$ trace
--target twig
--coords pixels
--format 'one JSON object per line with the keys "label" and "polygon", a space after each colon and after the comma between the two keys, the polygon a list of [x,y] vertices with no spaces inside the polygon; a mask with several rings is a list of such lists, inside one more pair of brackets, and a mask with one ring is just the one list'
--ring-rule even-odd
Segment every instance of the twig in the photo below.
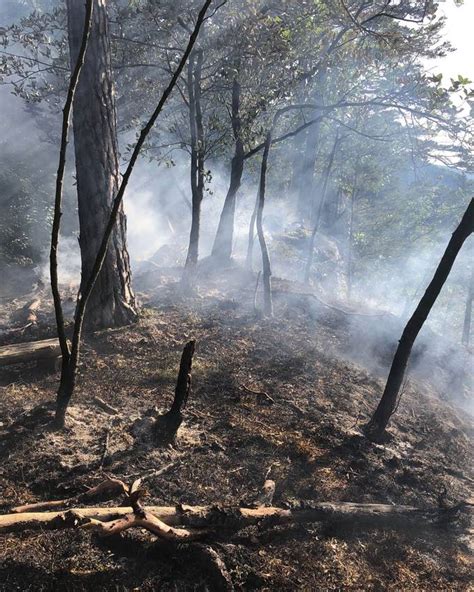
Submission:
{"label": "twig", "polygon": [[239,386],[244,390],[250,393],[255,395],[264,397],[267,400],[272,404],[276,401],[267,393],[263,391],[257,391],[252,389],[242,384]]}
{"label": "twig", "polygon": [[104,411],[111,415],[115,415],[118,414],[118,409],[110,405],[104,401],[104,400],[97,396],[93,397],[93,402]]}

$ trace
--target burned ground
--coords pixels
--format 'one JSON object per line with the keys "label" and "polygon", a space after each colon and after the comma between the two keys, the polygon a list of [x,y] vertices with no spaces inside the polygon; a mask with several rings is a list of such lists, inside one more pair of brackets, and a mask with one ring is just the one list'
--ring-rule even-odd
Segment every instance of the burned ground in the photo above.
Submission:
{"label": "burned ground", "polygon": [[[211,277],[202,278],[196,295],[182,298],[173,279],[156,273],[141,278],[143,312],[138,325],[100,332],[86,337],[78,390],[68,413],[67,428],[61,432],[51,431],[52,402],[58,377],[39,368],[12,368],[1,370],[0,483],[3,514],[13,505],[74,495],[97,483],[105,471],[127,481],[144,476],[149,505],[210,504],[244,505],[256,495],[268,475],[277,483],[274,505],[283,506],[302,500],[394,503],[426,507],[455,504],[470,497],[471,423],[466,415],[444,400],[447,393],[438,393],[426,382],[409,381],[391,428],[391,440],[382,446],[366,442],[359,431],[375,406],[383,387],[383,375],[347,359],[347,344],[360,337],[344,314],[290,294],[297,286],[275,281],[276,315],[274,320],[256,319],[253,304],[254,279],[235,274],[235,283],[225,289]],[[268,523],[246,528],[231,539],[210,543],[224,560],[236,590],[468,590],[471,573],[467,539],[442,526],[424,532],[346,529],[338,531],[315,525],[276,526]],[[190,590],[221,589],[199,545],[165,546],[146,532],[130,531],[118,538],[100,539],[80,530],[13,533],[1,536],[0,581],[3,590]],[[170,407],[182,346],[190,337],[198,340],[193,371],[193,390],[175,446],[157,449],[149,438],[152,417]],[[103,411],[93,399],[98,396],[120,411],[115,416]],[[49,336],[47,313],[34,330],[37,336]],[[3,336],[2,340],[26,339],[20,332]]]}

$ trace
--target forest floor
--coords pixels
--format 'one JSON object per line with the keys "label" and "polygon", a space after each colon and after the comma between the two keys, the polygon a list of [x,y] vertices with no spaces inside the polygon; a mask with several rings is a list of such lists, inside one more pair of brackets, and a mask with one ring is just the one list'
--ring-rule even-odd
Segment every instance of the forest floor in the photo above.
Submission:
{"label": "forest floor", "polygon": [[[427,381],[409,380],[390,430],[391,440],[382,446],[366,442],[359,431],[380,397],[389,354],[377,346],[380,361],[372,366],[348,359],[348,350],[364,349],[364,361],[377,354],[366,350],[365,337],[345,314],[293,293],[299,287],[275,279],[275,319],[257,319],[253,307],[254,280],[237,273],[225,289],[215,278],[202,278],[196,295],[186,298],[180,295],[173,275],[156,272],[137,278],[144,307],[140,321],[134,326],[91,334],[85,340],[79,383],[63,432],[51,431],[52,404],[59,377],[33,366],[4,368],[0,373],[0,509],[4,514],[14,505],[74,495],[99,482],[105,472],[129,482],[143,476],[149,505],[200,504],[244,505],[257,494],[267,476],[277,482],[273,505],[284,506],[297,500],[374,502],[436,507],[442,497],[445,504],[454,504],[472,497],[472,423],[468,415],[443,399]],[[317,524],[276,526],[266,523],[247,528],[227,540],[211,543],[225,563],[236,590],[375,591],[468,591],[473,573],[468,542],[445,526],[416,532],[385,529],[335,531]],[[49,531],[23,531],[0,536],[0,590],[118,590],[163,591],[218,590],[193,544],[176,546],[157,542],[151,534],[137,530],[102,539],[81,529]],[[182,347],[190,337],[197,340],[193,369],[193,389],[175,446],[155,447],[146,436],[154,415],[170,408]],[[2,334],[2,343],[54,335],[49,312],[32,332]],[[120,411],[111,416],[93,402],[97,395]],[[391,320],[361,312],[374,327]],[[272,400],[249,391],[266,392]]]}

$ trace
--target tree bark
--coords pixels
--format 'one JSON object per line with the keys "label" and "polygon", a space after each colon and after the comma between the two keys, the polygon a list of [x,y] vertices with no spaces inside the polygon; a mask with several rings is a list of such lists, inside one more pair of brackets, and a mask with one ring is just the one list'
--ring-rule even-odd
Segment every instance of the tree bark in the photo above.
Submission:
{"label": "tree bark", "polygon": [[212,256],[222,261],[229,261],[232,254],[235,212],[236,196],[241,184],[244,162],[244,147],[241,135],[240,100],[241,88],[238,79],[234,77],[232,95],[232,112],[231,119],[234,139],[235,141],[235,150],[231,165],[231,174],[230,183],[220,218],[212,251]]}
{"label": "tree bark", "polygon": [[[73,108],[73,121],[80,235],[79,240],[82,264],[81,293],[90,276],[110,213],[113,199],[117,192],[119,184],[119,168],[114,91],[112,79],[108,19],[105,0],[94,0],[91,30],[84,63],[75,96]],[[126,218],[121,206],[104,263],[90,298],[90,305],[86,318],[86,326],[91,329],[97,329],[128,324],[137,319],[137,306],[131,283],[131,272],[126,240]],[[72,65],[76,62],[80,46],[85,7],[83,1],[67,0],[69,46]]]}
{"label": "tree bark", "polygon": [[201,206],[203,198],[204,184],[204,138],[202,118],[201,93],[201,76],[203,57],[203,51],[198,48],[190,57],[188,68],[188,77],[187,81],[189,100],[189,115],[191,139],[191,153],[190,174],[192,197],[192,218],[189,243],[185,266],[185,275],[192,272],[198,262],[199,248],[200,224]]}
{"label": "tree bark", "polygon": [[430,312],[449,274],[457,256],[464,242],[474,231],[474,198],[469,204],[460,223],[454,232],[432,279],[403,332],[393,360],[383,395],[376,410],[368,424],[364,428],[367,437],[373,441],[377,441],[383,438],[387,425],[397,406],[398,396],[404,377],[410,354],[415,340]]}

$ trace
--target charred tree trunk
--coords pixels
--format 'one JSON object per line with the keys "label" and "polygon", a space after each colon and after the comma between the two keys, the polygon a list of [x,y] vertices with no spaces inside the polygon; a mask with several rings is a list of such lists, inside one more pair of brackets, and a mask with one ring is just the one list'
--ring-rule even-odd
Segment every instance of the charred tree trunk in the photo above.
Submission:
{"label": "charred tree trunk", "polygon": [[310,239],[306,266],[305,268],[304,281],[307,285],[309,283],[314,254],[315,238],[320,226],[321,218],[327,192],[327,187],[333,165],[336,152],[339,142],[339,134],[336,132],[336,137],[330,154],[329,159],[324,176],[323,184],[315,222]]}
{"label": "charred tree trunk", "polygon": [[[81,294],[91,274],[119,184],[119,169],[114,92],[111,72],[110,43],[106,5],[105,0],[94,0],[92,23],[85,61],[75,95],[73,110],[73,121],[80,234],[79,240],[82,264]],[[126,219],[122,208],[120,208],[105,260],[90,298],[90,306],[87,313],[86,326],[92,329],[124,325],[135,321],[137,317],[137,306],[131,283],[131,272],[126,240]],[[83,1],[67,0],[68,32],[71,66],[77,61],[81,41],[85,7]]]}
{"label": "charred tree trunk", "polygon": [[416,338],[431,310],[449,274],[457,256],[464,242],[474,231],[474,199],[472,199],[460,223],[454,232],[432,279],[419,303],[404,330],[394,357],[383,395],[375,412],[364,430],[369,439],[376,441],[382,438],[389,421],[397,406],[398,395],[403,381],[406,368],[413,345]]}
{"label": "charred tree trunk", "polygon": [[474,265],[471,274],[470,282],[468,288],[468,293],[466,301],[465,311],[464,318],[462,339],[462,343],[467,346],[470,344],[471,323],[472,319],[472,309],[474,297]]}
{"label": "charred tree trunk", "polygon": [[181,359],[173,403],[169,411],[163,415],[158,417],[154,427],[154,434],[155,442],[159,444],[167,444],[173,442],[176,436],[178,429],[182,422],[182,409],[185,407],[191,391],[192,369],[192,362],[195,349],[195,340],[191,340],[184,347]]}
{"label": "charred tree trunk", "polygon": [[203,198],[204,184],[204,138],[202,118],[201,95],[201,76],[203,56],[202,50],[198,49],[191,55],[188,66],[188,77],[187,81],[189,100],[189,112],[191,143],[191,162],[190,167],[192,199],[192,216],[190,236],[187,256],[185,266],[185,277],[192,273],[198,260],[201,206]]}
{"label": "charred tree trunk", "polygon": [[232,114],[231,118],[232,124],[233,134],[235,142],[235,150],[231,165],[231,174],[230,185],[225,200],[222,212],[220,218],[212,251],[212,256],[224,261],[230,260],[232,253],[235,210],[236,196],[241,184],[244,162],[244,148],[241,136],[240,99],[241,89],[238,79],[234,77],[232,96]]}

